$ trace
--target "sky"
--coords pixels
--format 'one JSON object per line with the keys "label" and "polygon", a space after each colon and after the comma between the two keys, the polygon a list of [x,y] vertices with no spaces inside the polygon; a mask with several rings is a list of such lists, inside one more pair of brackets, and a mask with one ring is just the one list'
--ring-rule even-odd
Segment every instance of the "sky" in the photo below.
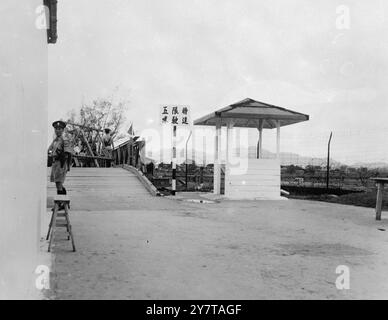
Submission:
{"label": "sky", "polygon": [[[182,104],[190,106],[192,120],[247,97],[308,114],[310,121],[282,128],[281,133],[281,150],[315,157],[326,156],[328,135],[333,131],[332,157],[345,163],[388,161],[387,139],[388,135],[387,81],[388,77],[388,23],[387,18],[388,2],[379,0],[365,1],[245,0],[241,1],[219,0],[67,0],[58,2],[58,43],[49,47],[49,123],[60,118],[66,119],[67,112],[100,97],[109,97],[117,86],[117,99],[129,100],[124,131],[132,121],[137,133],[147,131],[162,132],[159,122],[159,109],[161,104]],[[273,132],[264,132],[263,147],[273,151]],[[249,144],[254,145],[257,138],[257,130],[249,130]],[[213,149],[210,139],[205,148]],[[171,139],[163,135],[158,141]],[[181,130],[183,137],[188,132]]]}

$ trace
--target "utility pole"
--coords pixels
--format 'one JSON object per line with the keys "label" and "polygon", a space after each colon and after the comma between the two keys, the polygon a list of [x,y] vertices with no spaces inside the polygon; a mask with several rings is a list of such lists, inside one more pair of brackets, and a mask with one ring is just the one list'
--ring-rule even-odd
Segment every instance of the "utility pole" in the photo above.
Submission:
{"label": "utility pole", "polygon": [[332,137],[332,133],[331,131],[328,143],[328,147],[327,160],[327,164],[326,181],[326,188],[328,192],[329,186],[329,174],[330,158],[330,146]]}

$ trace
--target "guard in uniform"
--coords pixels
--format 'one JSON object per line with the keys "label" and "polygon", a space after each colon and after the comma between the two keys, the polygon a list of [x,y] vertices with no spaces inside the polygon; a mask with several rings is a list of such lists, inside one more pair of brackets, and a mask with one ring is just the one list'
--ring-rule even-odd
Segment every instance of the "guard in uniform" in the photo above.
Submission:
{"label": "guard in uniform", "polygon": [[[103,143],[103,147],[106,151],[108,157],[112,158],[113,143],[113,139],[111,135],[111,131],[109,128],[105,128],[107,129],[104,129],[105,134],[102,139]],[[109,161],[107,166],[110,167],[110,163]]]}
{"label": "guard in uniform", "polygon": [[50,179],[51,182],[55,182],[57,190],[57,194],[67,194],[66,190],[63,184],[65,180],[67,172],[70,171],[72,152],[71,144],[69,140],[63,137],[64,130],[66,126],[66,123],[60,120],[52,123],[54,128],[56,137],[53,141],[48,150],[48,154],[52,159],[52,169]]}

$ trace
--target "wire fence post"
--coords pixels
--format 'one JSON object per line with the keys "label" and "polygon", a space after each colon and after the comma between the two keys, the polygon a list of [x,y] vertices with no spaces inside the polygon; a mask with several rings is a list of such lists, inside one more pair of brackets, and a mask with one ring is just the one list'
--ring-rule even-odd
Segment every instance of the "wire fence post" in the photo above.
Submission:
{"label": "wire fence post", "polygon": [[328,147],[327,160],[327,164],[326,181],[326,188],[328,192],[329,187],[330,171],[329,167],[330,165],[330,146],[332,137],[332,133],[331,131],[328,143]]}

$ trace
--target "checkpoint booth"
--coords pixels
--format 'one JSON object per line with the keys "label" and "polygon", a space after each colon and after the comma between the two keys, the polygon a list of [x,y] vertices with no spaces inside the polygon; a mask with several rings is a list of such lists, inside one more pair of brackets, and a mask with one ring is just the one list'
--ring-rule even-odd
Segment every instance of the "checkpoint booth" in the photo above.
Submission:
{"label": "checkpoint booth", "polygon": [[[205,126],[214,126],[216,130],[215,141],[214,182],[214,194],[223,195],[229,199],[242,199],[253,200],[257,199],[274,200],[278,200],[282,199],[281,195],[280,158],[280,128],[289,125],[309,120],[309,116],[304,114],[280,107],[253,100],[248,98],[239,102],[235,103],[204,116],[194,121],[194,125]],[[232,130],[234,127],[243,128],[257,128],[259,133],[257,148],[257,154],[253,157],[248,157],[246,167],[243,172],[235,173],[230,163]],[[267,159],[263,158],[262,142],[263,129],[276,129],[276,159]],[[221,160],[222,158],[221,147],[221,129],[223,126],[227,128],[226,141],[226,155],[224,164]]]}

